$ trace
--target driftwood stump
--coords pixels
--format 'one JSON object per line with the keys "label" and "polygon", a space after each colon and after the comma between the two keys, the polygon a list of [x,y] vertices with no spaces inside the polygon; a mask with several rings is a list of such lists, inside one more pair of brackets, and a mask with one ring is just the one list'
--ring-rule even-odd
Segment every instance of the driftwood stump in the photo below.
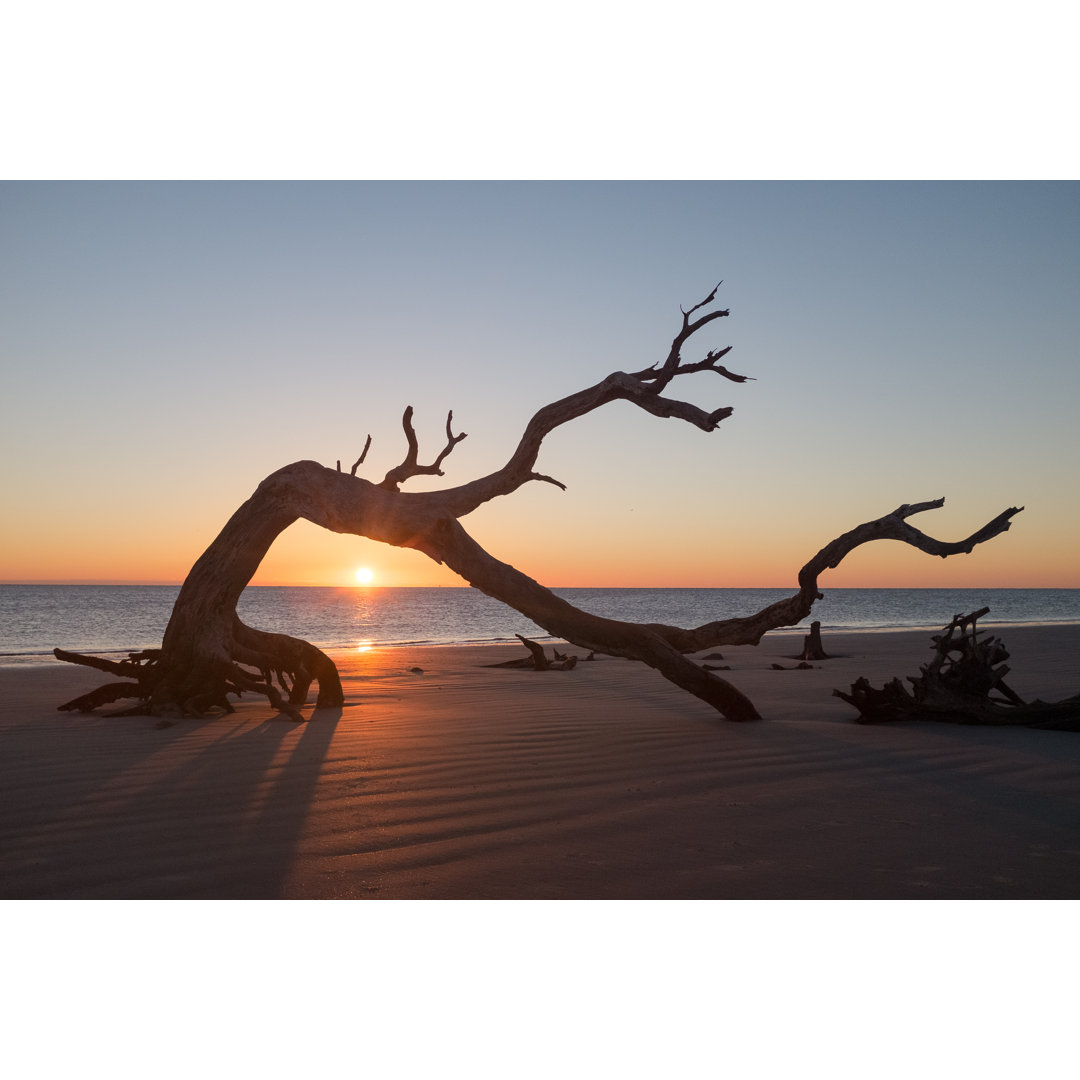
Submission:
{"label": "driftwood stump", "polygon": [[926,720],[975,725],[1006,725],[1080,731],[1080,694],[1057,703],[1025,702],[1003,681],[1010,669],[1004,663],[1009,655],[1000,639],[978,630],[976,624],[990,609],[985,607],[969,615],[957,615],[941,634],[933,636],[934,657],[918,677],[907,678],[913,688],[909,692],[897,677],[878,690],[864,677],[857,680],[847,693],[834,689],[833,693],[859,710],[858,723],[904,720]]}
{"label": "driftwood stump", "polygon": [[810,633],[805,636],[803,651],[796,659],[803,661],[827,660],[830,656],[824,650],[821,638],[821,621],[815,621],[811,623]]}

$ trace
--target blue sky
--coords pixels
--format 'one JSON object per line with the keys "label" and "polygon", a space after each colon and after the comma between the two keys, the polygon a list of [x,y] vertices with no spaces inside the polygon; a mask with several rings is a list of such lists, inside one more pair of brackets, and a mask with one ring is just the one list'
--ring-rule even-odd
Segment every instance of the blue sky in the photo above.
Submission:
{"label": "blue sky", "polygon": [[[423,446],[437,452],[447,409],[470,437],[449,458],[445,483],[460,483],[504,461],[533,411],[618,369],[633,371],[665,356],[680,313],[724,279],[716,300],[733,314],[711,325],[696,346],[734,345],[726,364],[756,380],[739,386],[697,374],[668,391],[711,408],[731,403],[736,413],[711,435],[616,404],[552,435],[540,467],[569,485],[568,493],[540,484],[474,513],[465,523],[498,556],[550,584],[786,585],[804,560],[836,534],[905,503],[946,495],[946,507],[918,523],[933,534],[957,540],[1009,505],[1027,505],[1010,532],[972,555],[943,563],[884,544],[837,572],[833,584],[1079,585],[1080,518],[1073,475],[1080,439],[1076,433],[1080,186],[1066,182],[719,182],[6,183],[0,186],[0,347],[5,379],[3,500],[15,513],[0,542],[0,580],[181,580],[195,557],[264,475],[298,458],[352,464],[369,432],[375,439],[365,474],[375,479],[402,457],[401,409],[413,404]],[[296,525],[264,564],[265,580],[334,584],[369,562],[385,584],[454,582],[426,559]]]}

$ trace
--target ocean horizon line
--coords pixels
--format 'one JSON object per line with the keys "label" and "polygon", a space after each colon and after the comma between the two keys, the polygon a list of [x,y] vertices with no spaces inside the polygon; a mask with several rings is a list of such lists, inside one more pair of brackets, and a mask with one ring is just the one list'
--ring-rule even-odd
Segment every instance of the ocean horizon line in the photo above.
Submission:
{"label": "ocean horizon line", "polygon": [[[822,591],[866,590],[919,591],[978,591],[983,590],[1006,591],[1059,591],[1080,590],[1080,585],[999,585],[983,583],[974,585],[867,585],[821,586]],[[796,583],[765,585],[572,585],[552,584],[543,586],[553,590],[724,590],[799,591]],[[183,581],[145,581],[76,579],[68,580],[32,580],[0,581],[0,587],[118,587],[141,588],[181,588]],[[475,589],[470,584],[438,584],[421,585],[403,584],[356,584],[352,583],[320,584],[258,583],[245,586],[251,588],[341,589],[360,592],[395,589]]]}

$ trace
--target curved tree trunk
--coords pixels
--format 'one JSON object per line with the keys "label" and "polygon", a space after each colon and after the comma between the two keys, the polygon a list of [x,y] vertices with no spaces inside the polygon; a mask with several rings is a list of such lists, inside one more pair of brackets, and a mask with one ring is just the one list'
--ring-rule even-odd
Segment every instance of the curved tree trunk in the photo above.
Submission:
{"label": "curved tree trunk", "polygon": [[309,460],[293,463],[268,476],[236,512],[192,568],[178,596],[160,650],[135,655],[120,663],[56,651],[58,658],[96,667],[137,681],[108,685],[60,707],[85,711],[125,697],[138,699],[133,712],[200,714],[217,709],[231,711],[228,696],[248,691],[264,694],[277,707],[297,717],[313,680],[319,682],[318,706],[338,706],[344,701],[336,668],[326,655],[305,641],[248,627],[236,615],[236,603],[276,537],[299,517],[329,529],[421,551],[454,570],[476,588],[518,610],[549,633],[594,651],[641,661],[734,721],[758,719],[756,707],[736,687],[688,659],[686,654],[721,645],[756,644],[768,630],[799,623],[820,597],[817,577],[863,543],[878,539],[896,539],[941,557],[963,552],[1007,529],[1017,508],[1007,510],[963,542],[943,543],[906,524],[911,515],[943,505],[944,499],[901,507],[830,542],[801,569],[798,592],[750,617],[715,621],[694,629],[605,619],[580,610],[513,567],[494,558],[470,537],[458,520],[490,499],[510,493],[532,479],[564,485],[533,470],[544,437],[554,428],[613,400],[627,400],[656,416],[680,419],[709,432],[731,413],[729,406],[709,412],[659,394],[678,375],[708,370],[736,383],[747,381],[717,363],[729,349],[710,351],[702,362],[682,363],[680,348],[695,331],[728,311],[717,311],[692,319],[693,314],[714,299],[715,291],[683,316],[683,324],[664,363],[634,374],[615,372],[594,386],[542,408],[530,421],[514,454],[501,470],[459,487],[424,493],[400,493],[400,484],[417,474],[442,475],[441,463],[464,436],[451,433],[452,413],[446,423],[447,445],[431,465],[420,465],[410,407],[402,418],[409,450],[404,461],[377,484],[354,475],[371,442],[347,475]]}

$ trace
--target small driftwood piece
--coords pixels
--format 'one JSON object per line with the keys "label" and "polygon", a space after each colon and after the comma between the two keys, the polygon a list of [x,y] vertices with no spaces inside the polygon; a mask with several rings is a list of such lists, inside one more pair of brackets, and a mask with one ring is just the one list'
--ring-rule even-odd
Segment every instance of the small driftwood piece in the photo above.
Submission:
{"label": "small driftwood piece", "polygon": [[[514,634],[529,651],[530,655],[487,666],[498,668],[523,669],[532,669],[537,671],[558,670],[572,670],[576,665],[579,658],[573,655],[562,654],[553,648],[553,659],[549,660],[540,644],[519,634]],[[584,659],[594,660],[594,653]]]}
{"label": "small driftwood piece", "polygon": [[847,693],[834,689],[833,694],[859,710],[858,723],[904,720],[931,720],[957,724],[1026,726],[1035,728],[1080,731],[1080,694],[1057,703],[1025,702],[1003,680],[1010,669],[1004,663],[1009,655],[1000,639],[978,630],[976,624],[990,609],[985,607],[969,615],[957,615],[941,634],[933,636],[934,657],[918,677],[908,677],[910,692],[897,677],[878,690],[865,677],[858,679]]}

